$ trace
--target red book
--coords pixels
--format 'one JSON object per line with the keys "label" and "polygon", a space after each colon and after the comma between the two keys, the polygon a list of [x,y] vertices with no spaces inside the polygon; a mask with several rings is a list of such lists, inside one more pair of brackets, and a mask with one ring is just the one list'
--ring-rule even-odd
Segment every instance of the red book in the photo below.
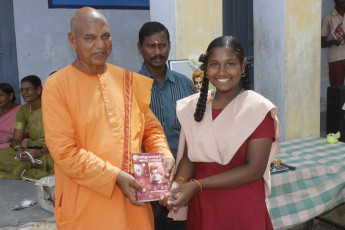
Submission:
{"label": "red book", "polygon": [[339,23],[334,27],[334,28],[332,32],[332,36],[333,34],[334,39],[339,40],[339,39],[342,40],[344,39],[345,34],[343,29]]}
{"label": "red book", "polygon": [[165,178],[165,174],[164,153],[139,153],[137,154],[132,154],[133,163],[134,171],[134,177],[142,186],[146,188],[146,193],[137,192],[137,198],[139,202],[142,202],[159,200],[160,197],[166,194],[170,194],[170,190],[168,178]]}

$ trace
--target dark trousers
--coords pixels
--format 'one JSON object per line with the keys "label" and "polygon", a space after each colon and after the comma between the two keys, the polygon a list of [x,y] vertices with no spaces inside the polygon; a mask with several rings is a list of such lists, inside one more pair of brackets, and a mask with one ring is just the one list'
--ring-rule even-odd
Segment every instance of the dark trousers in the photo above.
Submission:
{"label": "dark trousers", "polygon": [[345,60],[339,60],[341,61],[331,62],[329,64],[329,76],[330,86],[342,86],[344,85],[345,71]]}
{"label": "dark trousers", "polygon": [[155,230],[185,230],[186,228],[186,221],[173,221],[173,219],[167,217],[168,213],[168,210],[163,206],[161,206],[157,204],[159,207],[156,206],[153,211],[154,215],[154,220]]}

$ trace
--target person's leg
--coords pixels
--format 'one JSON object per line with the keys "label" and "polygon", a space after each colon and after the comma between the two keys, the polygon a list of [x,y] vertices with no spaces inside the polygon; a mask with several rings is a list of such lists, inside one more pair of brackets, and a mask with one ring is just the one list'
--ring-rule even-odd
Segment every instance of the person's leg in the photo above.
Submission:
{"label": "person's leg", "polygon": [[345,59],[343,60],[341,60],[342,66],[342,74],[339,79],[339,82],[338,82],[340,86],[343,86],[344,85],[345,75]]}
{"label": "person's leg", "polygon": [[344,63],[344,60],[340,60],[342,61],[330,62],[329,65],[329,76],[330,86],[343,86],[344,79],[345,73],[345,68],[343,67]]}
{"label": "person's leg", "polygon": [[186,221],[173,221],[173,219],[167,217],[168,215],[168,211],[165,207],[161,206],[159,207],[161,208],[154,210],[154,216],[155,230],[185,230],[186,228]]}
{"label": "person's leg", "polygon": [[165,225],[164,214],[159,207],[158,209],[154,209],[153,211],[154,217],[154,226],[155,230],[163,230],[165,229]]}

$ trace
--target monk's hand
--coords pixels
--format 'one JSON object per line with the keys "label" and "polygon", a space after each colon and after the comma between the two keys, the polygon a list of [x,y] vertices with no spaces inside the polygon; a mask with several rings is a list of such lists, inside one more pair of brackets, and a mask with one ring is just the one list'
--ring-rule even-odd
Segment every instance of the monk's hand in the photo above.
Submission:
{"label": "monk's hand", "polygon": [[116,183],[119,187],[125,196],[127,196],[130,200],[132,204],[140,206],[145,206],[145,203],[139,202],[137,201],[136,194],[135,192],[138,191],[142,192],[146,192],[146,189],[142,186],[140,185],[138,181],[136,181],[134,177],[128,173],[123,171],[121,171],[118,176]]}
{"label": "monk's hand", "polygon": [[170,211],[171,209],[176,210],[181,207],[187,206],[189,202],[194,195],[194,194],[198,192],[200,188],[198,184],[197,183],[193,181],[189,181],[189,182],[184,183],[175,188],[172,188],[171,191],[173,199],[167,201],[167,207]]}
{"label": "monk's hand", "polygon": [[169,184],[171,184],[173,180],[174,176],[175,161],[174,160],[170,158],[166,158],[165,161],[165,167],[166,171],[165,176],[167,178],[169,178]]}

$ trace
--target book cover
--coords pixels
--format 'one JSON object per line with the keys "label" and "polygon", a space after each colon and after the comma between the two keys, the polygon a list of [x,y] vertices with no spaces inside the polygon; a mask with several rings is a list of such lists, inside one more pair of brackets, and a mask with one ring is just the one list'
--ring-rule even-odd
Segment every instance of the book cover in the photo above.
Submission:
{"label": "book cover", "polygon": [[159,199],[164,194],[170,193],[169,183],[168,178],[165,178],[165,170],[164,157],[163,153],[140,153],[136,154],[132,154],[133,163],[134,171],[134,177],[142,186],[146,188],[146,193],[137,192],[137,198],[139,202],[155,201]]}
{"label": "book cover", "polygon": [[345,33],[343,29],[339,23],[334,27],[334,28],[332,32],[333,37],[335,37],[333,38],[337,40],[341,39],[339,40],[344,40]]}

